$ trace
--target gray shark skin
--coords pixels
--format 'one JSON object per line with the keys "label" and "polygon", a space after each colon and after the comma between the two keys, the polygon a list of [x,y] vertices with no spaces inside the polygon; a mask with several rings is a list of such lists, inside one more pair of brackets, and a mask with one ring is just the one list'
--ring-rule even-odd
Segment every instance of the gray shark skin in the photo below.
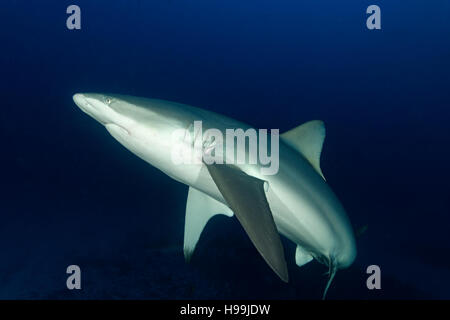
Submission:
{"label": "gray shark skin", "polygon": [[[204,162],[197,163],[175,164],[172,159],[173,135],[174,130],[184,130],[195,137],[192,127],[193,121],[202,121],[202,131],[212,128],[217,129],[225,135],[226,129],[241,128],[246,131],[250,126],[230,118],[202,109],[174,102],[125,96],[89,93],[91,94],[74,94],[73,100],[79,108],[104,126],[110,134],[128,150],[174,179],[189,186],[184,243],[184,253],[187,260],[191,257],[201,233],[208,220],[215,214],[236,215],[255,246],[268,264],[283,281],[288,281],[287,269],[279,233],[297,244],[295,259],[297,265],[301,266],[315,259],[329,268],[330,277],[324,293],[324,297],[337,270],[351,266],[356,256],[356,248],[353,230],[343,207],[326,182],[320,169],[320,155],[326,129],[321,121],[310,121],[279,136],[279,171],[272,175],[263,175],[260,170],[261,164],[209,165]],[[195,143],[185,142],[186,150],[194,148]],[[200,141],[201,146],[206,141]]]}

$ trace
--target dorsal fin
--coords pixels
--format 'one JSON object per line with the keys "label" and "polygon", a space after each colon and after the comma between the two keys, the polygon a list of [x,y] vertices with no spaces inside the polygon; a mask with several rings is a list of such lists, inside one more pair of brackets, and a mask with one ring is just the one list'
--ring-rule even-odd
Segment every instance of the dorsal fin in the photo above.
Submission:
{"label": "dorsal fin", "polygon": [[323,121],[318,120],[314,120],[305,123],[280,135],[284,141],[293,148],[300,152],[310,163],[313,167],[322,177],[325,180],[320,167],[320,157],[324,140],[326,135],[325,128]]}

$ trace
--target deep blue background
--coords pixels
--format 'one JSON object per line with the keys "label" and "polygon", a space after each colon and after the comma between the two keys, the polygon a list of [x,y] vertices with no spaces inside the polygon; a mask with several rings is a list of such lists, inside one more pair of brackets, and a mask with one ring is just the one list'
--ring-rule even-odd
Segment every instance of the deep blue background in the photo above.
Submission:
{"label": "deep blue background", "polygon": [[[77,92],[111,92],[172,100],[206,108],[264,128],[289,129],[311,119],[324,119],[328,130],[322,158],[322,170],[344,205],[356,229],[368,225],[367,231],[358,240],[358,257],[351,268],[339,272],[329,292],[329,298],[450,298],[449,174],[450,40],[450,5],[447,0],[391,1],[147,0],[72,1],[4,0],[0,6],[0,41],[1,93],[0,134],[2,138],[0,208],[0,298],[320,298],[326,281],[325,267],[314,262],[298,269],[294,263],[294,245],[285,240],[291,282],[284,285],[263,262],[234,218],[216,217],[206,228],[190,265],[183,261],[182,244],[187,187],[177,183],[125,150],[98,124],[75,107],[71,96]],[[77,263],[82,269],[82,291],[75,292],[65,289],[66,266]],[[369,4],[378,4],[382,11],[382,31],[367,31],[365,10]],[[82,7],[82,31],[66,30],[66,7],[72,3]],[[367,291],[365,268],[372,263],[382,267],[382,290]]]}

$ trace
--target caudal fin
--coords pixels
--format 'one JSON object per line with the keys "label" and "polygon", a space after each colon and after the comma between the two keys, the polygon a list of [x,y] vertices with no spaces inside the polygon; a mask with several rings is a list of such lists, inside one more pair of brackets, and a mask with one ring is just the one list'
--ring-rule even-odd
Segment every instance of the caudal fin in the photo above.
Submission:
{"label": "caudal fin", "polygon": [[325,300],[326,296],[327,293],[332,281],[333,281],[334,278],[337,271],[337,266],[335,265],[333,260],[330,260],[329,269],[329,279],[325,288],[322,298],[322,300]]}

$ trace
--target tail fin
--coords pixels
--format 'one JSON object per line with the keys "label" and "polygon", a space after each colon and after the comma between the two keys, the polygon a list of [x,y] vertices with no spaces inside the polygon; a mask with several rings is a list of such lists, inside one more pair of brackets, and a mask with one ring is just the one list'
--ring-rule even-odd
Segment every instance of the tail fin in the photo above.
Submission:
{"label": "tail fin", "polygon": [[327,293],[332,281],[333,281],[334,278],[337,270],[337,266],[335,265],[334,260],[330,259],[329,266],[329,270],[328,275],[329,273],[329,279],[325,288],[322,298],[322,300],[325,300],[326,296]]}

